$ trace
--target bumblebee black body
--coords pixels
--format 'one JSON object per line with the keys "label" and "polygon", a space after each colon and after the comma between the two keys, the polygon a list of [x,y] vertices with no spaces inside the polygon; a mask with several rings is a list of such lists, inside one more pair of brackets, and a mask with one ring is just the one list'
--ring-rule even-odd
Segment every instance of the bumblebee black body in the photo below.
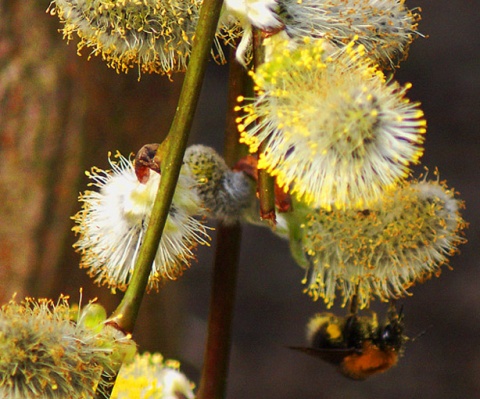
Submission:
{"label": "bumblebee black body", "polygon": [[379,326],[376,314],[372,312],[372,316],[358,316],[356,312],[350,314],[345,317],[335,315],[331,313],[321,313],[314,316],[310,321],[307,328],[308,347],[290,347],[293,349],[321,359],[335,366],[344,376],[356,380],[364,380],[373,375],[386,371],[395,365],[402,354],[405,340],[402,309],[397,313],[395,306],[391,305],[386,321]]}

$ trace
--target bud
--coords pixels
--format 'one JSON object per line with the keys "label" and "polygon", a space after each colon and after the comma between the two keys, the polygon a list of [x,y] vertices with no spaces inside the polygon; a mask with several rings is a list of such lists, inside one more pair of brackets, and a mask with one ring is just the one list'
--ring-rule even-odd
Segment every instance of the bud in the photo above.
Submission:
{"label": "bud", "polygon": [[244,215],[256,207],[257,202],[254,182],[244,173],[240,171],[233,171],[227,166],[224,160],[213,148],[201,145],[194,145],[187,148],[184,158],[184,167],[189,169],[196,183],[195,188],[204,205],[207,210],[207,214],[227,224],[231,224],[240,221]]}

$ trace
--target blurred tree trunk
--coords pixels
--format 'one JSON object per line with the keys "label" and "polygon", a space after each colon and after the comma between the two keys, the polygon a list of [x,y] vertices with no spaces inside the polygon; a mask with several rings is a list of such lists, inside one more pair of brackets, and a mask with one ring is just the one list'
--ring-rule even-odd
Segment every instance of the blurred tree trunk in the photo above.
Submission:
{"label": "blurred tree trunk", "polygon": [[[134,72],[127,75],[118,75],[98,59],[87,60],[87,56],[77,57],[75,43],[67,44],[57,31],[60,27],[58,18],[48,15],[45,11],[50,1],[28,0],[0,0],[0,303],[8,301],[16,291],[19,298],[26,296],[46,296],[54,298],[62,292],[73,296],[72,301],[77,299],[80,287],[84,287],[84,298],[99,297],[101,303],[111,311],[120,298],[114,296],[105,288],[98,288],[92,284],[85,271],[78,268],[79,257],[70,246],[75,241],[70,217],[81,208],[77,200],[78,192],[85,190],[87,181],[83,172],[94,165],[108,169],[107,153],[119,149],[125,156],[149,142],[159,142],[168,130],[175,108],[181,75],[173,83],[164,78],[156,76],[143,76],[140,82]],[[165,335],[159,326],[165,323],[165,314],[148,314],[148,321],[141,321],[145,331],[157,331],[155,346],[160,342],[164,349],[171,350],[175,340]],[[168,325],[179,325],[171,317],[181,317],[179,312],[171,312]],[[169,307],[177,306],[179,294],[170,297]],[[147,302],[161,301],[162,297],[151,294]],[[150,306],[161,310],[166,306]]]}
{"label": "blurred tree trunk", "polygon": [[68,217],[63,217],[71,208],[71,200],[76,190],[75,183],[79,174],[79,158],[82,152],[81,133],[85,111],[85,95],[76,82],[68,77],[64,52],[51,38],[51,26],[45,18],[41,5],[31,1],[2,1],[0,8],[0,187],[1,202],[0,215],[0,280],[2,284],[0,300],[5,301],[16,291],[19,296],[34,295],[40,291],[39,284],[44,284],[48,291],[50,282],[54,280],[55,267],[61,254],[69,224]]}

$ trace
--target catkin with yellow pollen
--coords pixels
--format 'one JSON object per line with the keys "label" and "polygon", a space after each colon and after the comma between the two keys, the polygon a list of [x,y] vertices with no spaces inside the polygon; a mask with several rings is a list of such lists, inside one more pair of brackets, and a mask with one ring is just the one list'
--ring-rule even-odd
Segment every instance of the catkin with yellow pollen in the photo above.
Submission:
{"label": "catkin with yellow pollen", "polygon": [[[57,14],[64,26],[61,30],[68,41],[72,40],[75,34],[79,37],[78,52],[85,48],[91,48],[91,55],[100,55],[107,64],[118,72],[127,72],[132,68],[137,67],[140,73],[156,73],[170,75],[176,72],[184,72],[187,66],[198,20],[202,0],[181,1],[177,0],[124,0],[118,1],[104,0],[53,0],[48,10],[52,14]],[[220,24],[215,41],[215,48],[212,53],[217,61],[224,64],[225,60],[220,43],[232,44],[241,31],[235,24]]]}
{"label": "catkin with yellow pollen", "polygon": [[[467,226],[458,211],[464,204],[454,197],[454,192],[439,182],[416,181],[404,183],[395,190],[389,191],[375,206],[362,210],[326,210],[306,211],[295,237],[290,242],[293,256],[307,271],[305,280],[306,290],[314,299],[321,298],[331,307],[338,292],[342,295],[344,304],[357,293],[360,306],[366,307],[372,298],[377,297],[384,301],[407,294],[407,289],[417,282],[421,282],[441,272],[441,265],[448,263],[448,257],[456,253],[458,245],[465,242],[461,232]],[[297,224],[302,218],[294,220]]]}
{"label": "catkin with yellow pollen", "polygon": [[261,142],[266,144],[258,162],[258,168],[263,169],[275,177],[278,184],[311,206],[329,209],[364,208],[381,196],[383,192],[408,176],[411,164],[416,164],[423,153],[423,145],[426,123],[418,103],[412,103],[404,96],[410,85],[403,87],[394,81],[386,82],[385,76],[365,54],[363,45],[357,46],[352,42],[342,50],[331,53],[329,44],[326,40],[307,41],[304,45],[291,49],[288,43],[277,44],[270,61],[260,66],[252,75],[256,85],[256,97],[251,103],[240,97],[244,105],[235,108],[243,113],[237,120],[242,142],[248,145],[251,152],[256,152]]}
{"label": "catkin with yellow pollen", "polygon": [[365,47],[367,55],[383,67],[394,68],[407,57],[409,46],[415,38],[422,35],[417,31],[419,18],[419,9],[408,10],[403,0],[279,0],[279,5],[282,10],[280,17],[285,27],[285,31],[292,41],[301,41],[304,37],[317,38],[325,38],[335,45],[341,47],[347,44],[357,36],[358,43]]}
{"label": "catkin with yellow pollen", "polygon": [[145,399],[169,399],[178,398],[193,399],[194,395],[193,391],[194,385],[179,369],[180,365],[178,361],[164,359],[162,355],[158,354],[144,353],[136,356],[133,362],[123,365],[117,378],[116,383],[111,396],[112,399],[130,399],[134,398]]}
{"label": "catkin with yellow pollen", "polygon": [[72,320],[72,311],[68,302],[68,297],[62,296],[57,302],[47,299],[39,299],[27,298],[18,304],[14,299],[0,308],[0,398],[16,399],[93,398],[96,393],[103,393],[112,386],[104,376],[111,376],[122,361],[135,353],[135,345],[129,335],[125,335],[106,323],[106,315],[102,320],[100,305],[92,304],[77,312],[78,318]]}

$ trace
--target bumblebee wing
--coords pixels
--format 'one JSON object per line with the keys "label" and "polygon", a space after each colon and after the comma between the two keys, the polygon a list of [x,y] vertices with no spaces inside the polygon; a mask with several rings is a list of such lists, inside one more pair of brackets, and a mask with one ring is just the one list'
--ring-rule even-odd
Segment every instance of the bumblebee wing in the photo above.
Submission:
{"label": "bumblebee wing", "polygon": [[308,347],[297,347],[291,346],[288,348],[305,353],[311,356],[319,358],[326,362],[337,366],[341,364],[346,357],[356,352],[355,348],[340,348],[336,349],[334,348],[323,349]]}

